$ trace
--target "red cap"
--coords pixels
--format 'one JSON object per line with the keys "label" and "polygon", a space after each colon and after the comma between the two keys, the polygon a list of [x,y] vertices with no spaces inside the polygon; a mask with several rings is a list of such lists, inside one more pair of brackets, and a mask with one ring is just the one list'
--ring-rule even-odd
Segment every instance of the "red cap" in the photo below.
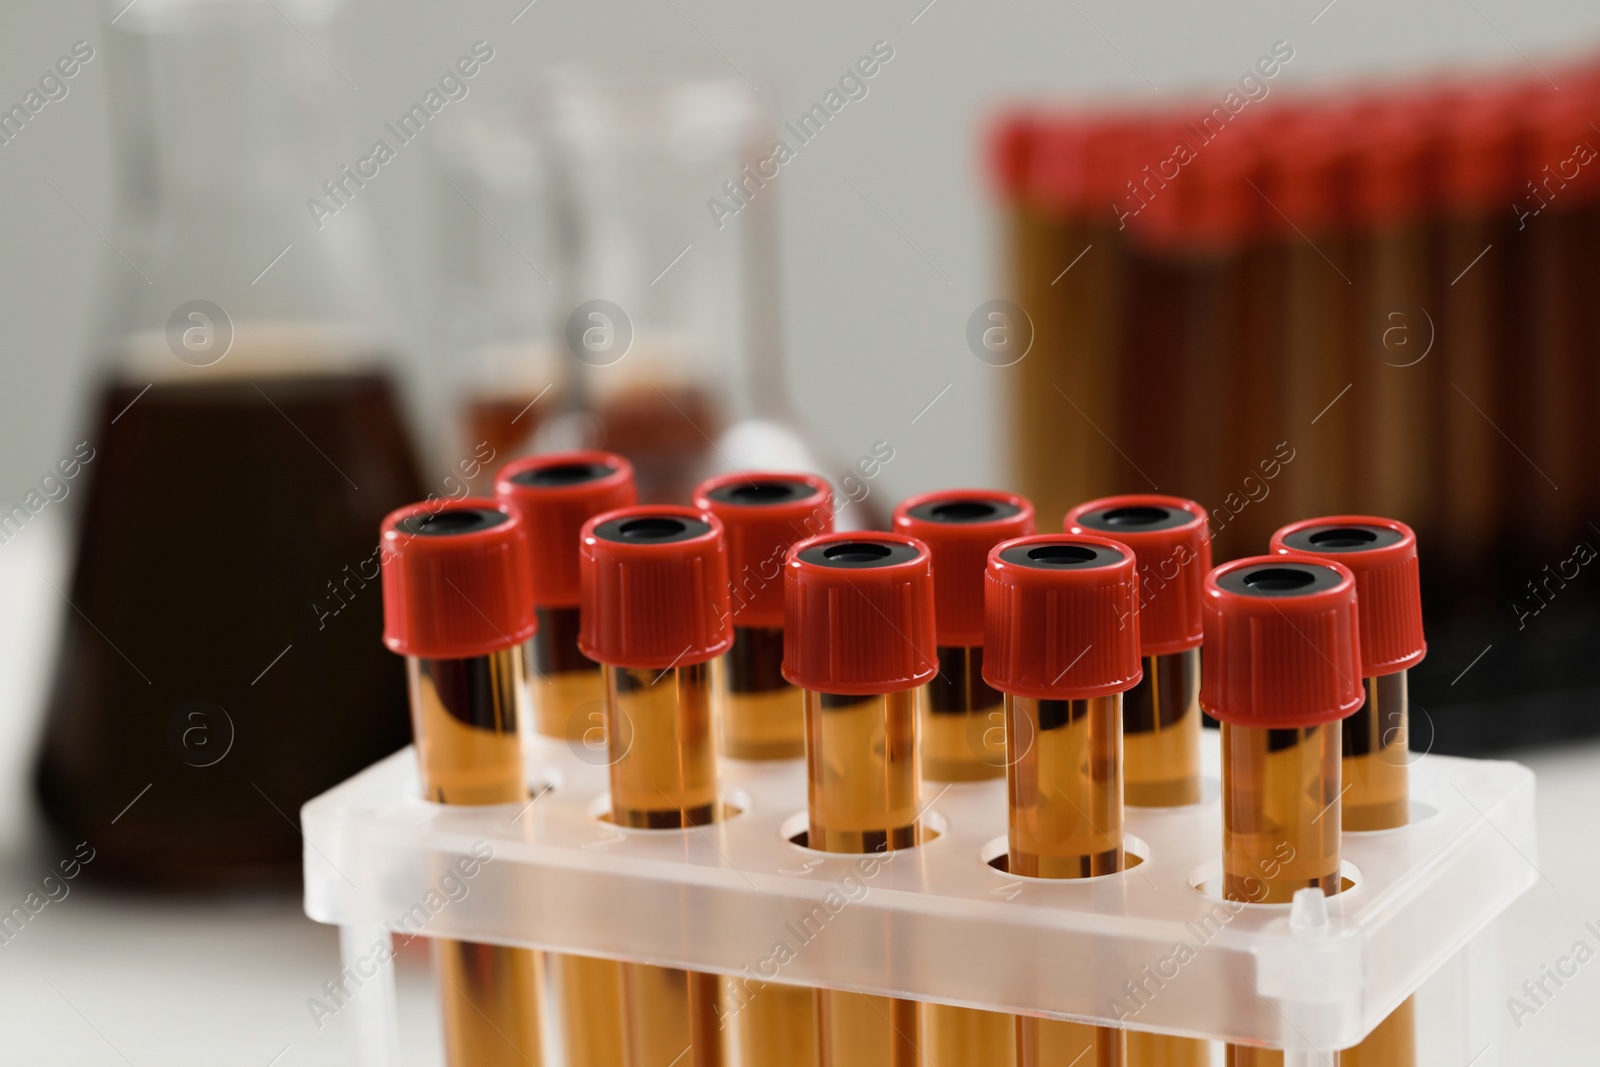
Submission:
{"label": "red cap", "polygon": [[1049,534],[1010,539],[990,549],[986,565],[984,680],[993,688],[1013,695],[1052,700],[1088,699],[1129,690],[1143,678],[1139,639],[1138,582],[1134,552],[1121,543],[1099,536]]}
{"label": "red cap", "polygon": [[[1253,147],[1237,136],[1209,134],[1210,126],[1195,134],[1195,159],[1184,167],[1185,177],[1175,185],[1178,241],[1202,252],[1230,250],[1255,236],[1259,219],[1260,197],[1247,181],[1255,161]],[[1215,141],[1201,140],[1206,135],[1217,137]]]}
{"label": "red cap", "polygon": [[1279,109],[1284,116],[1273,138],[1275,150],[1265,153],[1266,186],[1264,190],[1278,210],[1273,212],[1272,228],[1280,237],[1298,238],[1293,228],[1297,226],[1304,232],[1317,234],[1338,223],[1333,161],[1344,132],[1341,112],[1335,107],[1301,104]]}
{"label": "red cap", "polygon": [[1267,555],[1236,560],[1214,569],[1205,579],[1201,703],[1206,712],[1225,723],[1262,728],[1297,728],[1338,721],[1358,710],[1364,699],[1359,666],[1355,578],[1345,566],[1327,559],[1302,555]]}
{"label": "red cap", "polygon": [[1362,676],[1373,677],[1405,670],[1420,662],[1426,654],[1420,593],[1416,537],[1410,526],[1382,517],[1342,515],[1306,520],[1280,528],[1271,538],[1271,548],[1275,553],[1310,555],[1339,562],[1353,572],[1356,582]]}
{"label": "red cap", "polygon": [[483,498],[465,498],[442,506],[436,502],[415,504],[392,511],[379,526],[386,646],[399,654],[430,659],[475,658],[516,646],[533,635],[536,626],[529,581],[525,530],[519,517],[499,501]]}
{"label": "red cap", "polygon": [[1524,183],[1516,190],[1521,210],[1538,209],[1545,198],[1556,195],[1566,200],[1568,208],[1592,201],[1600,184],[1600,167],[1592,166],[1595,129],[1588,123],[1593,101],[1562,94],[1543,97],[1534,115],[1533,154]]}
{"label": "red cap", "polygon": [[785,630],[783,675],[790,683],[812,691],[846,695],[870,695],[908,690],[929,681],[937,672],[934,656],[934,595],[929,547],[917,539],[894,533],[839,532],[811,538],[791,546],[785,561]]}
{"label": "red cap", "polygon": [[1100,498],[1078,506],[1066,513],[1066,532],[1113,538],[1135,551],[1140,578],[1139,629],[1142,656],[1162,655],[1199,647],[1203,637],[1201,605],[1204,577],[1211,568],[1211,545],[1205,509],[1194,501],[1170,496],[1139,494]]}
{"label": "red cap", "polygon": [[1016,111],[1001,116],[995,123],[989,138],[989,171],[999,194],[1008,201],[1017,199],[1021,195],[1027,175],[1035,140],[1034,119],[1030,112]]}
{"label": "red cap", "polygon": [[618,454],[599,451],[580,451],[522,458],[504,466],[496,475],[495,490],[498,497],[518,511],[527,532],[534,603],[540,607],[576,607],[581,601],[578,552],[579,535],[584,523],[595,514],[633,505],[637,498],[632,463]]}
{"label": "red cap", "polygon": [[984,571],[990,548],[1001,541],[1034,533],[1035,515],[1032,504],[1023,496],[983,489],[941,491],[914,496],[900,503],[893,512],[894,530],[926,542],[933,557],[937,644],[942,647],[980,647],[984,639]]}
{"label": "red cap", "polygon": [[1127,138],[1139,129],[1138,121],[1115,112],[1035,114],[1027,124],[1012,119],[1010,139],[1000,142],[1008,156],[999,165],[1017,167],[1016,191],[1022,203],[1053,215],[1115,218],[1111,202],[1124,191],[1123,183],[1134,175],[1127,171]]}
{"label": "red cap", "polygon": [[1179,213],[1174,182],[1182,180],[1183,171],[1193,152],[1191,143],[1196,137],[1186,118],[1164,114],[1151,117],[1136,134],[1130,135],[1127,152],[1135,165],[1127,177],[1150,196],[1146,200],[1125,188],[1120,189],[1122,210],[1129,213],[1120,220],[1127,227],[1129,239],[1157,247],[1176,240]]}
{"label": "red cap", "polygon": [[716,517],[685,506],[651,505],[620,509],[594,516],[583,525],[580,538],[580,565],[582,589],[579,648],[590,659],[609,666],[660,670],[705,662],[724,652],[732,644],[723,527]]}
{"label": "red cap", "polygon": [[1514,158],[1520,125],[1519,110],[1527,104],[1526,99],[1518,99],[1501,86],[1466,96],[1447,121],[1445,181],[1441,191],[1446,207],[1459,212],[1497,212],[1515,196],[1523,176],[1517,172]]}
{"label": "red cap", "polygon": [[742,627],[781,627],[784,621],[783,566],[788,548],[796,541],[833,530],[833,504],[830,486],[823,478],[807,473],[735,472],[705,480],[694,490],[694,506],[719,517],[724,527],[730,578],[733,623]]}
{"label": "red cap", "polygon": [[1361,133],[1355,137],[1350,205],[1355,223],[1369,228],[1382,229],[1411,220],[1424,202],[1428,142],[1421,125],[1426,119],[1425,102],[1416,101],[1399,107],[1387,102],[1371,104],[1357,113],[1361,120]]}

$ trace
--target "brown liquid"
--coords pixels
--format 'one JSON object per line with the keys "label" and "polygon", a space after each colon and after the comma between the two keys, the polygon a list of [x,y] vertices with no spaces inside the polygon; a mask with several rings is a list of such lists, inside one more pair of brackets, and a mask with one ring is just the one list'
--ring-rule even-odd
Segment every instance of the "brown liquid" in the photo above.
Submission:
{"label": "brown liquid", "polygon": [[[808,783],[808,847],[828,853],[875,854],[918,845],[918,724],[925,697],[921,688],[871,696],[851,696],[805,691],[806,754]],[[818,991],[819,1067],[923,1067],[917,1002],[845,990]]]}
{"label": "brown liquid", "polygon": [[[296,822],[301,804],[408,741],[404,668],[380,643],[382,601],[376,558],[378,524],[387,511],[422,496],[415,460],[389,383],[376,373],[180,383],[112,385],[101,398],[72,582],[41,756],[36,784],[49,821],[66,840],[90,840],[99,852],[94,873],[141,881],[192,885],[250,881],[271,867],[292,879],[303,850]],[[218,706],[196,718],[179,708],[196,699]]]}
{"label": "brown liquid", "polygon": [[685,503],[690,499],[694,487],[717,459],[713,444],[724,429],[724,415],[711,392],[696,386],[668,381],[624,388],[601,399],[595,413],[601,429],[598,446],[621,453],[634,463],[640,503]]}
{"label": "brown liquid", "polygon": [[[1117,872],[1124,868],[1123,820],[1122,695],[1116,694],[1084,700],[1041,700],[1009,695],[1005,699],[1007,716],[1009,836],[1008,872],[1037,878],[1082,878]],[[1078,1063],[1085,1067],[1122,1067],[1126,1060],[1125,1031],[1067,1021],[1020,1016],[1016,1018],[1017,1063],[1022,1067],[1042,1067]]]}
{"label": "brown liquid", "polygon": [[488,454],[498,458],[471,481],[474,493],[492,493],[494,472],[501,463],[530,452],[535,434],[545,419],[559,408],[561,401],[557,390],[552,389],[542,395],[538,392],[478,394],[466,398],[462,417],[469,451],[481,443],[488,445]]}
{"label": "brown liquid", "polygon": [[[1317,888],[1330,895],[1340,891],[1341,786],[1340,782],[1341,722],[1294,729],[1260,728],[1223,723],[1221,733],[1224,830],[1224,894],[1227,900],[1263,904],[1289,904],[1299,889]],[[1284,1053],[1279,1049],[1227,1045],[1227,1067],[1283,1067]],[[1337,1067],[1337,1052],[1327,1062]]]}

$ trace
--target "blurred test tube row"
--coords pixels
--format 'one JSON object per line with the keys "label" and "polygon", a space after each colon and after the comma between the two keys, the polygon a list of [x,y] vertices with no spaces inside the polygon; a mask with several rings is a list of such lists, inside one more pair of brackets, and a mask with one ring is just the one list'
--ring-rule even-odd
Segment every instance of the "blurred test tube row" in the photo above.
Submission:
{"label": "blurred test tube row", "polygon": [[[1525,698],[1531,677],[1548,690],[1539,714],[1519,717],[1522,742],[1581,729],[1579,693],[1596,685],[1576,651],[1600,629],[1595,600],[1570,582],[1599,545],[1600,446],[1585,425],[1600,396],[1600,151],[1600,70],[1593,64],[1555,73],[1561,92],[1545,81],[1493,77],[1245,104],[1221,96],[1161,112],[1017,108],[991,130],[991,167],[1009,216],[1010,289],[1035,330],[1032,350],[1010,377],[1016,485],[1048,514],[1131,484],[1208,501],[1219,560],[1260,550],[1270,530],[1296,515],[1363,509],[1406,517],[1433,552],[1423,587],[1438,634],[1435,662],[1419,679],[1420,702],[1458,705]],[[1506,744],[1501,719],[1459,714],[1446,742],[1460,749]],[[1450,683],[1492,644],[1468,686]]]}

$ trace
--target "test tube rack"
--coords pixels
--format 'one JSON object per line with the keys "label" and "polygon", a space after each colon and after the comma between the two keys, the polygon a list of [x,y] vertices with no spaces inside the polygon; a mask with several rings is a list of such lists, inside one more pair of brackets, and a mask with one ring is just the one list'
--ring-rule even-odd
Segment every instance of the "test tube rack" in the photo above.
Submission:
{"label": "test tube rack", "polygon": [[[738,813],[714,825],[680,831],[622,830],[609,823],[605,755],[578,742],[532,740],[529,751],[530,804],[448,808],[421,799],[413,750],[401,750],[306,804],[303,808],[305,913],[342,929],[344,964],[365,983],[352,1002],[367,1067],[399,1065],[393,968],[371,966],[372,945],[393,932],[511,945],[1110,1025],[1292,1050],[1289,1062],[1355,1044],[1439,969],[1458,966],[1471,942],[1537,880],[1533,773],[1516,763],[1424,755],[1411,757],[1412,824],[1388,831],[1343,835],[1346,890],[1333,898],[1305,889],[1288,905],[1229,905],[1220,900],[1221,816],[1217,734],[1205,731],[1206,800],[1187,808],[1126,810],[1131,870],[1088,880],[1049,881],[1011,876],[989,862],[1005,855],[1005,781],[925,786],[923,824],[939,836],[914,849],[871,857],[819,853],[794,842],[806,828],[804,761],[722,763],[722,796]],[[1479,1054],[1492,1013],[1469,996],[1472,982],[1452,979],[1454,1064]]]}

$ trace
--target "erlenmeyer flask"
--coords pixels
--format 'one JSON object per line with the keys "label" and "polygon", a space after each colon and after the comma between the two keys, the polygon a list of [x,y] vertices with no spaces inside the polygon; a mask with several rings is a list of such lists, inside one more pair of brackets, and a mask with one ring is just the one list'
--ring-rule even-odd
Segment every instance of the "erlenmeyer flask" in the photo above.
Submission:
{"label": "erlenmeyer flask", "polygon": [[[134,880],[189,885],[259,879],[264,871],[291,875],[299,861],[298,808],[306,799],[407,741],[403,674],[381,646],[376,530],[385,512],[422,494],[416,463],[374,333],[362,281],[372,265],[353,206],[362,185],[342,170],[324,187],[310,187],[302,164],[313,123],[299,93],[310,79],[291,69],[317,5],[259,0],[163,0],[128,7],[109,28],[120,217],[99,334],[108,369],[97,401],[87,497],[37,781],[49,821],[69,841],[89,840],[98,853],[91,872]],[[321,106],[346,90],[330,75]]]}
{"label": "erlenmeyer flask", "polygon": [[430,143],[439,177],[435,190],[440,224],[434,289],[440,298],[435,345],[447,370],[449,401],[457,407],[459,455],[479,457],[474,476],[466,480],[474,492],[493,495],[494,470],[530,449],[541,424],[564,407],[568,363],[552,345],[559,239],[549,183],[548,156],[519,117],[520,107],[485,99]]}
{"label": "erlenmeyer flask", "polygon": [[[711,474],[740,469],[809,470],[834,480],[844,528],[871,528],[883,513],[850,483],[866,486],[851,463],[831,457],[792,412],[784,385],[777,292],[776,202],[782,179],[773,172],[775,125],[760,94],[737,73],[690,63],[662,63],[617,68],[570,68],[549,78],[537,121],[549,150],[566,257],[558,284],[558,345],[575,362],[566,418],[548,425],[540,443],[602,447],[626,454],[635,465],[642,502],[688,502],[693,485]],[[875,471],[883,456],[866,456]],[[712,201],[738,209],[713,210]]]}

